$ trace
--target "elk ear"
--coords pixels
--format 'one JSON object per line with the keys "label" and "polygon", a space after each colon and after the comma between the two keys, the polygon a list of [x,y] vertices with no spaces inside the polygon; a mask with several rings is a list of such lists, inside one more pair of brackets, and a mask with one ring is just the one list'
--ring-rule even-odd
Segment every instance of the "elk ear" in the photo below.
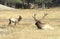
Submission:
{"label": "elk ear", "polygon": [[22,18],[20,15],[19,18]]}

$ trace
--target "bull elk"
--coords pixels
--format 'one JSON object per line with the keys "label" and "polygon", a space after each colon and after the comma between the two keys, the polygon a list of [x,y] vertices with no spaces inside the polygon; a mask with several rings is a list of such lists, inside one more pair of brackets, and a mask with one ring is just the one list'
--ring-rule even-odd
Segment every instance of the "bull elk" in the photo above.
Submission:
{"label": "bull elk", "polygon": [[[42,23],[41,20],[36,19],[36,15],[35,13],[33,17],[35,21],[35,25],[36,25],[38,29],[48,29],[52,30],[55,29],[48,24],[49,23]],[[43,19],[49,14],[44,14],[43,18],[41,19]]]}

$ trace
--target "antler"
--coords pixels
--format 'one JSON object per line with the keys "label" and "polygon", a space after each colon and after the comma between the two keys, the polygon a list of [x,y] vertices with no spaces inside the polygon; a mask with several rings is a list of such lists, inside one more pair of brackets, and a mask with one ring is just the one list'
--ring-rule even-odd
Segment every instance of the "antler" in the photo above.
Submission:
{"label": "antler", "polygon": [[42,18],[43,19],[48,15],[46,12]]}
{"label": "antler", "polygon": [[37,21],[36,16],[36,14],[33,14],[35,15],[31,17],[33,17],[35,21]]}

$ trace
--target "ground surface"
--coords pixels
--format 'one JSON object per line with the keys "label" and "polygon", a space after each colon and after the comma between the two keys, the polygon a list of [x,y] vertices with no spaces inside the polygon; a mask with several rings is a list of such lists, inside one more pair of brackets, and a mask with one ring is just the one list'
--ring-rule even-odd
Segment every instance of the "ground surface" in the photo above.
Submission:
{"label": "ground surface", "polygon": [[[35,8],[35,10],[33,9],[27,10],[29,9],[24,10],[20,9],[22,10],[17,10],[11,11],[13,10],[7,11],[8,10],[2,11],[0,11],[0,26],[4,26],[0,28],[0,39],[60,39],[60,9],[51,9],[41,10],[43,9],[39,10],[41,9],[36,10]],[[37,28],[34,24],[35,22],[33,18],[31,17],[35,14],[33,13],[37,13],[37,19],[41,19],[44,13],[48,13],[48,17],[47,15],[46,18],[41,21],[49,23],[53,28],[54,26],[54,30],[41,30],[37,29]],[[8,27],[7,24],[8,26],[8,19],[12,17],[18,18],[19,15],[21,15],[23,19],[22,18],[21,22],[14,27],[13,23],[12,25]]]}

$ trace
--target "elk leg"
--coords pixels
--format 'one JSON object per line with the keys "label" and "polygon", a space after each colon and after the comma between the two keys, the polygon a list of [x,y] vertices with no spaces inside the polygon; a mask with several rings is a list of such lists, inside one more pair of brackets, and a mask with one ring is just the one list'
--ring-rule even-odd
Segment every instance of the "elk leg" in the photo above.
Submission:
{"label": "elk leg", "polygon": [[10,19],[8,25],[12,24],[11,23],[11,20]]}

